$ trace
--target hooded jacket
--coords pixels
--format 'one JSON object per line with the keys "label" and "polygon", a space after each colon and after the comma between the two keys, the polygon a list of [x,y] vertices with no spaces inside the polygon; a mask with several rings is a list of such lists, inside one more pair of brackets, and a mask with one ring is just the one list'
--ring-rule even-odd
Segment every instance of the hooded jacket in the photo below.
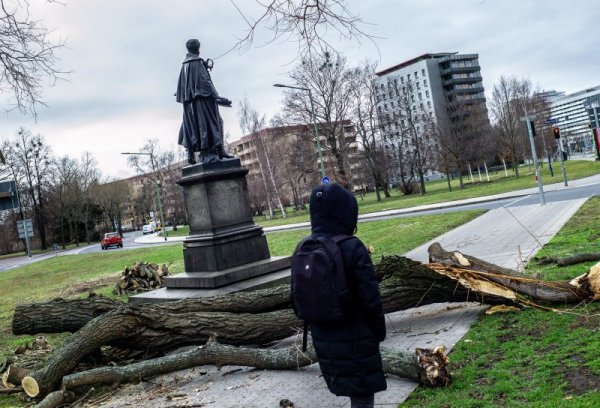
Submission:
{"label": "hooded jacket", "polygon": [[[311,335],[322,373],[331,392],[339,396],[366,396],[387,389],[378,345],[386,336],[385,323],[378,284],[369,254],[363,243],[356,236],[339,243],[347,276],[347,281],[354,297],[353,306],[344,322],[336,324],[326,323],[311,323]],[[325,236],[330,237],[341,234],[353,235],[357,225],[358,205],[354,196],[337,183],[317,186],[312,192],[310,200],[311,225],[313,236]]]}

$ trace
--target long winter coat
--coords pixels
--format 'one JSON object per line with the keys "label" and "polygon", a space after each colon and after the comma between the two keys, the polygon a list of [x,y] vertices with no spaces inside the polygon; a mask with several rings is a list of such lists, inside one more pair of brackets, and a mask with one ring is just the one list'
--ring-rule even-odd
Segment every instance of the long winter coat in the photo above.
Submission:
{"label": "long winter coat", "polygon": [[183,119],[179,134],[178,144],[194,152],[208,149],[223,145],[223,124],[216,101],[218,94],[212,82],[210,75],[205,67],[204,62],[198,55],[188,53],[182,65],[179,77],[176,95],[176,101],[183,104]]}
{"label": "long winter coat", "polygon": [[[345,322],[337,324],[310,323],[313,344],[318,357],[321,370],[330,391],[339,396],[367,396],[386,389],[386,385],[379,348],[379,344],[386,336],[385,322],[381,302],[378,284],[370,257],[363,243],[358,238],[354,237],[339,243],[350,288],[354,289],[354,307]],[[357,224],[358,206],[354,196],[338,184],[320,185],[312,191],[310,202],[311,227],[313,235],[332,236],[342,234],[353,235]]]}

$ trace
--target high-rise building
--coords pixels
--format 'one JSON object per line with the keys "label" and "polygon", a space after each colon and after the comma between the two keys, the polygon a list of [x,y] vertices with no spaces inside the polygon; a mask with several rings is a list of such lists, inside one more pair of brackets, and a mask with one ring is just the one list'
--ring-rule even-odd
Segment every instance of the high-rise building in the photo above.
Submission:
{"label": "high-rise building", "polygon": [[570,94],[561,96],[550,100],[550,112],[551,118],[558,121],[556,124],[560,129],[561,136],[564,142],[569,143],[565,147],[571,151],[580,152],[593,150],[593,140],[590,126],[592,123],[586,106],[600,97],[600,86],[594,87]]}
{"label": "high-rise building", "polygon": [[[477,106],[476,114],[481,116],[481,120],[488,124],[486,104],[480,66],[478,60],[478,54],[462,54],[453,53],[428,53],[383,70],[376,73],[377,109],[384,136],[384,146],[391,158],[401,149],[412,149],[411,145],[415,139],[404,137],[407,132],[412,132],[420,140],[431,143],[432,125],[443,118],[451,119],[456,113],[456,107],[462,105]],[[395,169],[390,169],[390,182],[395,183],[400,174]],[[430,177],[436,174],[432,165],[425,174]]]}

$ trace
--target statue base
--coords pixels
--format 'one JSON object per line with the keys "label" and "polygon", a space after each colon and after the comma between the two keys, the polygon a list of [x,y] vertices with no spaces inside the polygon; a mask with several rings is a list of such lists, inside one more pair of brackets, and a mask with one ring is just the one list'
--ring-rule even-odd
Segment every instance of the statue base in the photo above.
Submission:
{"label": "statue base", "polygon": [[130,303],[160,302],[200,296],[212,296],[243,290],[257,289],[277,283],[289,282],[291,257],[271,258],[262,226],[254,224],[248,194],[246,180],[247,169],[242,167],[238,158],[209,162],[184,167],[178,184],[182,186],[190,230],[190,234],[183,242],[185,273],[165,278],[165,288],[129,297]]}

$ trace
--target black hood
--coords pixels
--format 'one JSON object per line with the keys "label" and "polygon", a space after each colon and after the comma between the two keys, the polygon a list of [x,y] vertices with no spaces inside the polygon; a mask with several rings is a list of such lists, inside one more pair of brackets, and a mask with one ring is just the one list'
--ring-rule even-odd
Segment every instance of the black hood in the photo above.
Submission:
{"label": "black hood", "polygon": [[358,206],[357,201],[353,194],[348,191],[339,184],[323,184],[313,189],[310,199],[310,215],[312,232],[334,235],[342,234],[353,235],[357,223],[358,211]]}

